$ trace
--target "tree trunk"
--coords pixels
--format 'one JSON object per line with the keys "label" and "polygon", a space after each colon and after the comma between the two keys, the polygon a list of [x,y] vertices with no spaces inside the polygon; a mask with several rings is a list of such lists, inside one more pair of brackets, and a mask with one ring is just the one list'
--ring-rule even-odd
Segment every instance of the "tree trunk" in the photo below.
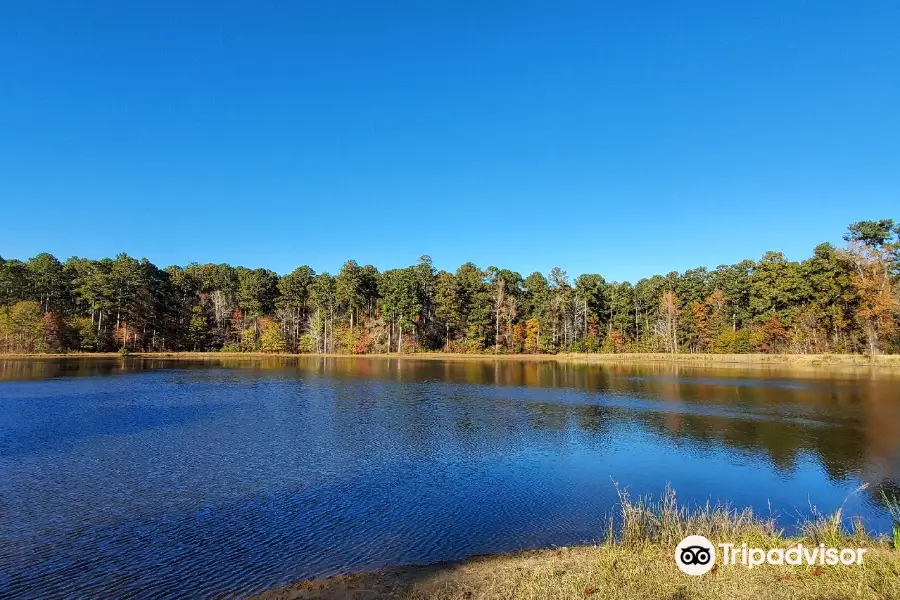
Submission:
{"label": "tree trunk", "polygon": [[871,320],[866,323],[866,332],[870,355],[874,356],[878,354],[878,336],[877,329],[874,323]]}
{"label": "tree trunk", "polygon": [[640,341],[642,336],[641,335],[640,322],[641,322],[639,309],[636,306],[635,321],[635,333],[634,337],[636,341]]}
{"label": "tree trunk", "polygon": [[588,333],[588,312],[587,301],[585,297],[584,302],[584,338],[587,339]]}
{"label": "tree trunk", "polygon": [[98,351],[100,350],[101,338],[102,310],[99,311],[99,315],[97,323],[97,336],[98,338],[97,343],[97,347]]}

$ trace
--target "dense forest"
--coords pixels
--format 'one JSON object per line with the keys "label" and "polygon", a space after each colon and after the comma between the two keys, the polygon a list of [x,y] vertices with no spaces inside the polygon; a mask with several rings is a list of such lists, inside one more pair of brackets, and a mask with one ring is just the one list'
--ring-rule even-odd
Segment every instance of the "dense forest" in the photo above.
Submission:
{"label": "dense forest", "polygon": [[525,353],[555,352],[896,353],[900,350],[900,225],[887,219],[852,223],[844,236],[844,249],[823,242],[802,262],[789,261],[779,252],[766,252],[759,260],[652,276],[636,282],[607,282],[600,274],[583,274],[573,280],[558,267],[546,275],[536,272],[526,276],[506,269],[463,264],[454,272],[436,271],[427,255],[412,266],[384,271],[348,260],[335,276],[302,266],[282,277],[269,270],[215,264],[157,267],[146,259],[137,260],[125,254],[99,260],[72,257],[63,263],[46,252],[25,261],[0,258],[0,352],[13,353],[126,350],[131,351],[333,352],[352,353],[439,351]]}

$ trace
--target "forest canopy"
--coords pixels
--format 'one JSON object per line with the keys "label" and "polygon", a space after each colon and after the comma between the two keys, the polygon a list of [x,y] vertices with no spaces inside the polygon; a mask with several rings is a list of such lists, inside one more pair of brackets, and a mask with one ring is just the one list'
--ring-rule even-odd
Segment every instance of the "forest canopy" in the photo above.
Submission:
{"label": "forest canopy", "polygon": [[63,262],[44,252],[25,261],[0,258],[0,353],[128,351],[225,351],[374,353],[431,351],[529,353],[557,352],[808,353],[900,353],[900,225],[888,219],[852,223],[844,236],[845,248],[822,243],[802,262],[789,261],[779,252],[767,252],[758,260],[645,277],[635,283],[606,281],[601,274],[583,274],[573,279],[560,268],[524,275],[507,269],[465,263],[453,272],[436,270],[426,255],[409,267],[384,271],[348,259],[337,274],[317,273],[305,264],[282,277],[270,270],[218,264],[193,264],[159,268],[145,258],[138,260],[125,254],[98,260],[74,257]]}

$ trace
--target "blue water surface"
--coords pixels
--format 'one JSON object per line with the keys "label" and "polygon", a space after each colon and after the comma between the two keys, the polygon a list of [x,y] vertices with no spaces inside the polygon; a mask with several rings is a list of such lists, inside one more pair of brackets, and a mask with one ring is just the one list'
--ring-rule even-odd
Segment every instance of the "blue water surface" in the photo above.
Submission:
{"label": "blue water surface", "polygon": [[[900,387],[897,379],[865,373],[807,375],[654,367],[606,367],[535,361],[471,362],[308,358],[191,363],[141,360],[0,362],[0,536],[0,596],[13,598],[243,596],[301,579],[410,563],[428,563],[492,552],[589,543],[605,536],[605,519],[616,511],[616,484],[633,495],[661,492],[669,482],[684,502],[726,501],[776,516],[788,530],[814,509],[830,512],[845,502],[845,514],[861,516],[869,529],[885,532],[891,523],[879,503],[881,490],[897,490],[900,479]],[[853,493],[865,481],[870,488]]]}

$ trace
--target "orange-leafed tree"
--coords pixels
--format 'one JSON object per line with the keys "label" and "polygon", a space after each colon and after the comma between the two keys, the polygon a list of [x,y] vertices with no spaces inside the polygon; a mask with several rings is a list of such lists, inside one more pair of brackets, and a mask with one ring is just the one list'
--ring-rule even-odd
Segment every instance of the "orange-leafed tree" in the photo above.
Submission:
{"label": "orange-leafed tree", "polygon": [[751,342],[754,348],[758,351],[766,353],[777,353],[783,350],[788,340],[788,331],[784,326],[779,316],[773,314],[766,320],[755,327],[751,334]]}
{"label": "orange-leafed tree", "polygon": [[683,322],[683,326],[691,352],[705,352],[711,345],[709,336],[708,319],[709,308],[705,302],[695,300],[689,304]]}
{"label": "orange-leafed tree", "polygon": [[626,340],[623,332],[617,329],[612,329],[607,336],[606,345],[611,352],[616,353],[624,352],[625,348]]}
{"label": "orange-leafed tree", "polygon": [[540,321],[536,318],[531,318],[526,321],[525,326],[526,330],[525,335],[525,351],[529,353],[536,353],[540,351]]}
{"label": "orange-leafed tree", "polygon": [[900,315],[900,298],[891,274],[892,252],[884,247],[878,247],[854,241],[850,243],[846,255],[855,267],[851,281],[858,294],[858,306],[856,312],[856,318],[866,338],[868,352],[873,355],[881,353],[888,337],[896,333],[898,329],[898,315]]}

